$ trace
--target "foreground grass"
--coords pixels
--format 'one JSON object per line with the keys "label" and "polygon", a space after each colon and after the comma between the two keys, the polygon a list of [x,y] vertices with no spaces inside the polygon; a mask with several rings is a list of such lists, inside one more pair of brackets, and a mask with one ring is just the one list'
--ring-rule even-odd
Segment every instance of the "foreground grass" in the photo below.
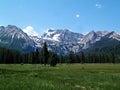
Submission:
{"label": "foreground grass", "polygon": [[22,65],[18,64],[14,65],[9,65],[1,64],[0,67],[0,90],[120,90],[120,64],[64,64],[58,65],[55,67],[46,66],[42,65],[32,65],[28,64]]}

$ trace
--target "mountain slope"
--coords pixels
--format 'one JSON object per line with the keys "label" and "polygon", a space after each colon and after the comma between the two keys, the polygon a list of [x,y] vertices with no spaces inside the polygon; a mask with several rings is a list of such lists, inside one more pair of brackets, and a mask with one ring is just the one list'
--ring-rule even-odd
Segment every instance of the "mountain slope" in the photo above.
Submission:
{"label": "mountain slope", "polygon": [[119,49],[120,51],[120,46],[119,48],[120,42],[120,34],[115,32],[111,32],[109,33],[103,37],[102,37],[100,41],[98,41],[95,43],[90,46],[92,47],[90,47],[85,51],[90,52],[95,52],[93,53],[99,52],[97,53],[104,52],[108,53],[111,52],[120,52]]}
{"label": "mountain slope", "polygon": [[4,46],[12,49],[16,49],[20,51],[27,52],[33,50],[34,46],[34,41],[30,39],[28,35],[21,30],[21,29],[17,27],[12,25],[8,25],[7,27],[1,26],[0,29],[0,46]]}
{"label": "mountain slope", "polygon": [[90,45],[98,41],[103,37],[109,33],[105,31],[101,31],[95,32],[96,31],[92,31],[90,32],[86,35],[85,35],[81,41],[81,43],[83,43],[84,44],[83,49],[86,49],[90,47]]}
{"label": "mountain slope", "polygon": [[40,51],[45,41],[48,45],[48,49],[51,51],[53,51],[60,55],[65,55],[72,51],[75,53],[79,53],[81,51],[85,51],[87,50],[89,52],[100,52],[106,50],[107,52],[109,48],[113,49],[114,46],[117,46],[117,48],[120,44],[120,34],[115,32],[110,32],[110,33],[106,31],[97,31],[99,32],[92,31],[85,35],[83,35],[79,33],[75,33],[70,31],[66,29],[60,30],[62,29],[52,30],[51,29],[44,33],[45,34],[40,37],[34,36],[29,36],[25,33],[19,28],[13,25],[8,25],[7,27],[1,26],[0,29],[0,46],[3,46],[9,48],[18,50],[22,52],[27,52],[34,51],[37,47]]}
{"label": "mountain slope", "polygon": [[75,33],[70,31],[66,29],[62,30],[58,29],[60,30],[48,30],[47,33],[46,31],[44,35],[38,38],[39,37],[31,37],[31,39],[33,39],[35,41],[36,45],[36,47],[41,48],[44,42],[47,42],[48,46],[48,49],[52,51],[57,52],[59,54],[67,54],[71,51],[76,52],[74,53],[79,52],[79,49],[80,51],[82,47],[81,44],[77,43],[81,40],[82,37],[83,39],[83,35],[79,33]]}
{"label": "mountain slope", "polygon": [[52,51],[57,52],[59,54],[67,54],[71,51],[74,51],[72,52],[77,53],[83,50],[83,49],[87,49],[88,48],[93,44],[100,40],[102,40],[100,39],[109,33],[106,31],[100,31],[96,32],[92,31],[86,35],[83,35],[79,33],[75,33],[70,31],[66,29],[62,30],[58,29],[60,30],[49,30],[46,32],[45,33],[42,37],[38,38],[39,37],[31,37],[36,43],[36,47],[41,48],[44,42],[47,42],[48,46],[48,49]]}
{"label": "mountain slope", "polygon": [[[42,47],[41,43],[42,45],[45,42],[47,42],[49,49],[49,50],[54,51],[59,54],[67,54],[71,51],[73,51],[75,53],[79,53],[81,51],[86,50],[91,51],[95,51],[99,49],[99,51],[100,51],[107,47],[113,47],[115,43],[116,46],[119,42],[120,36],[120,34],[119,34],[115,32],[110,32],[110,33],[106,31],[97,31],[99,32],[92,31],[85,35],[84,35],[77,33],[70,32],[69,30],[49,30],[39,39],[37,40],[40,42],[36,42],[40,45],[37,45]],[[54,38],[55,37],[57,38]]]}

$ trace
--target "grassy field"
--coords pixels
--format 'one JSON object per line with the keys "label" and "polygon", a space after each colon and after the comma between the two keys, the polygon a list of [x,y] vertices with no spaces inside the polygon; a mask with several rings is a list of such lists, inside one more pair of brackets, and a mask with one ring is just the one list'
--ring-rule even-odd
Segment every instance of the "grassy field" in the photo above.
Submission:
{"label": "grassy field", "polygon": [[22,65],[18,64],[14,65],[9,65],[1,64],[0,67],[0,90],[120,90],[120,64],[61,64],[60,66],[60,64],[55,67],[46,66],[42,65],[36,65],[26,64]]}

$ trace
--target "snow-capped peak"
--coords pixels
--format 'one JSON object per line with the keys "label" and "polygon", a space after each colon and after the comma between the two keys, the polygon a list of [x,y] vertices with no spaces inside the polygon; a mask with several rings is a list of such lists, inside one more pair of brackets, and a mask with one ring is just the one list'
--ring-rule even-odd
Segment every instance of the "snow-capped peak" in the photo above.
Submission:
{"label": "snow-capped peak", "polygon": [[56,41],[61,42],[72,42],[70,41],[74,42],[78,41],[82,36],[83,38],[83,35],[79,33],[74,33],[70,31],[67,29],[63,29],[51,30],[52,29],[46,31],[46,32],[42,37],[45,39]]}
{"label": "snow-capped peak", "polygon": [[50,30],[52,29],[48,30],[47,30],[42,37],[44,38],[42,39],[54,40],[55,41],[59,41],[59,38],[58,40],[59,37],[58,36],[60,35],[56,33],[58,32],[55,30]]}
{"label": "snow-capped peak", "polygon": [[116,32],[112,31],[114,32],[109,33],[107,36],[110,38],[115,39],[119,41],[120,41],[120,33]]}
{"label": "snow-capped peak", "polygon": [[119,31],[118,33],[117,31],[116,34],[120,35]]}
{"label": "snow-capped peak", "polygon": [[102,37],[108,34],[110,32],[106,31],[97,31],[97,33],[96,31],[97,35]]}
{"label": "snow-capped peak", "polygon": [[51,30],[47,30],[44,35],[45,36],[49,36],[55,33],[57,31],[53,30],[49,29]]}

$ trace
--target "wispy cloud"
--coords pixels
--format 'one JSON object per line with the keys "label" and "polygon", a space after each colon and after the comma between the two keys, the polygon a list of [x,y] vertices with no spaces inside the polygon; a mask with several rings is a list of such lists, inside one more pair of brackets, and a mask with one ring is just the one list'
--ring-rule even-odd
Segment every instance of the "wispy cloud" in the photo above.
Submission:
{"label": "wispy cloud", "polygon": [[34,29],[32,26],[28,26],[24,29],[23,30],[24,32],[31,36],[38,36],[39,35]]}
{"label": "wispy cloud", "polygon": [[76,18],[79,18],[80,16],[80,14],[76,14]]}
{"label": "wispy cloud", "polygon": [[102,4],[97,3],[97,4],[94,5],[98,8],[102,8]]}

